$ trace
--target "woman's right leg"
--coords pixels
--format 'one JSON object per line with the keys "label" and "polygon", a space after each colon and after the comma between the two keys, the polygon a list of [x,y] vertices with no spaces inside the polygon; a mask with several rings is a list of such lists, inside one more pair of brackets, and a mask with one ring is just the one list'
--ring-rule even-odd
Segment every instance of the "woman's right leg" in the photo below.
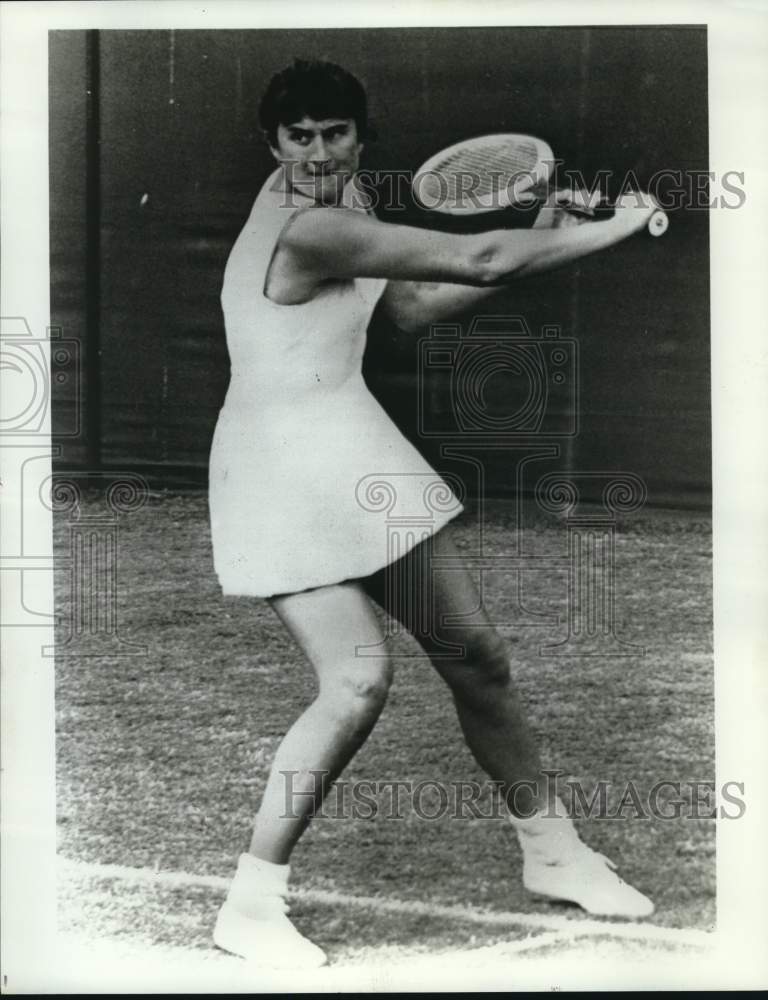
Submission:
{"label": "woman's right leg", "polygon": [[370,732],[385,702],[391,678],[387,657],[357,657],[357,646],[381,645],[381,634],[376,617],[360,585],[351,582],[272,599],[271,604],[313,666],[319,682],[318,696],[290,729],[278,748],[256,820],[249,852],[241,856],[225,902],[218,913],[213,941],[225,950],[265,965],[295,969],[316,967],[327,961],[322,950],[302,936],[288,919],[285,898],[288,887],[290,853],[329,788]]}
{"label": "woman's right leg", "polygon": [[384,705],[391,681],[391,667],[386,655],[358,657],[355,649],[381,643],[381,629],[366,594],[358,584],[350,582],[271,599],[270,603],[314,668],[319,684],[318,696],[288,731],[277,751],[255,823],[249,854],[276,864],[286,864],[293,848],[329,788],[370,733]]}

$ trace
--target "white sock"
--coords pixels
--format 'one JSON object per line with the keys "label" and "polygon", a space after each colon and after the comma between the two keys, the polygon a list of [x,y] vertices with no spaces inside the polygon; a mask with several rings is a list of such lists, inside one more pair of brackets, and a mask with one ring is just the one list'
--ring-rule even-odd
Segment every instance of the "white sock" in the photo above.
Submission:
{"label": "white sock", "polygon": [[573,824],[561,800],[555,799],[555,809],[539,810],[532,817],[522,818],[510,814],[509,819],[516,831],[521,848],[525,857],[550,864],[567,862],[584,847]]}
{"label": "white sock", "polygon": [[278,865],[261,859],[245,852],[239,856],[237,869],[227,894],[227,903],[246,916],[257,917],[275,914],[275,897],[285,897],[291,865]]}

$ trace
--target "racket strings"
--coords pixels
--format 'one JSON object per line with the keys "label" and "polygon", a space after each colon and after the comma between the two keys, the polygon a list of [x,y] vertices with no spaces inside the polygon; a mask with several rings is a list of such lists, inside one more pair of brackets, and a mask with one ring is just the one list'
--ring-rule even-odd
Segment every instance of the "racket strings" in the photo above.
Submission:
{"label": "racket strings", "polygon": [[539,146],[533,142],[520,142],[513,144],[468,144],[449,153],[441,160],[431,163],[429,170],[420,177],[421,193],[433,202],[441,198],[451,203],[464,198],[476,199],[481,202],[489,200],[509,186],[513,181],[517,181],[521,189],[532,185],[542,172]]}

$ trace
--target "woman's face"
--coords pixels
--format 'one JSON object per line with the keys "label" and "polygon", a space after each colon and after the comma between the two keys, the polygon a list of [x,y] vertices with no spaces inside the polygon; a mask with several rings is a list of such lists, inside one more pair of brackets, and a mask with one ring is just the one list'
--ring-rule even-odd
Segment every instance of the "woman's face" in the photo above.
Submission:
{"label": "woman's face", "polygon": [[283,165],[290,186],[317,201],[327,204],[336,204],[340,201],[344,186],[358,169],[362,145],[358,140],[356,124],[353,118],[330,118],[318,121],[305,116],[301,121],[277,127],[277,145],[271,147],[273,155]]}

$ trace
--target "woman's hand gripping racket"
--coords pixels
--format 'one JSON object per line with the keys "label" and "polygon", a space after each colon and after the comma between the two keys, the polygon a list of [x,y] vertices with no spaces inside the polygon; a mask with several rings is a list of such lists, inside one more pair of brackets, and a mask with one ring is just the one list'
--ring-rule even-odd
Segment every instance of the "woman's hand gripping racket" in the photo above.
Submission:
{"label": "woman's hand gripping racket", "polygon": [[586,191],[578,190],[558,190],[542,206],[532,228],[562,228],[587,222],[603,220],[615,215],[617,211],[628,212],[633,209],[647,211],[648,215],[645,227],[652,236],[661,236],[667,231],[669,224],[668,216],[656,203],[652,196],[641,192],[630,191],[620,197],[613,207],[598,197],[596,192],[591,195]]}
{"label": "woman's hand gripping racket", "polygon": [[[533,228],[559,228],[594,220],[604,206],[597,208],[588,193],[579,191],[548,191],[549,182],[555,163],[553,152],[547,143],[535,137],[517,134],[495,134],[465,140],[442,150],[428,159],[415,173],[412,184],[415,199],[424,209],[450,216],[474,216],[512,208],[529,208],[537,202],[543,202]],[[628,199],[634,199],[636,208],[655,208],[648,218],[647,229],[654,236],[662,235],[668,227],[668,216],[646,195],[631,193],[619,200],[615,210],[629,209]]]}

